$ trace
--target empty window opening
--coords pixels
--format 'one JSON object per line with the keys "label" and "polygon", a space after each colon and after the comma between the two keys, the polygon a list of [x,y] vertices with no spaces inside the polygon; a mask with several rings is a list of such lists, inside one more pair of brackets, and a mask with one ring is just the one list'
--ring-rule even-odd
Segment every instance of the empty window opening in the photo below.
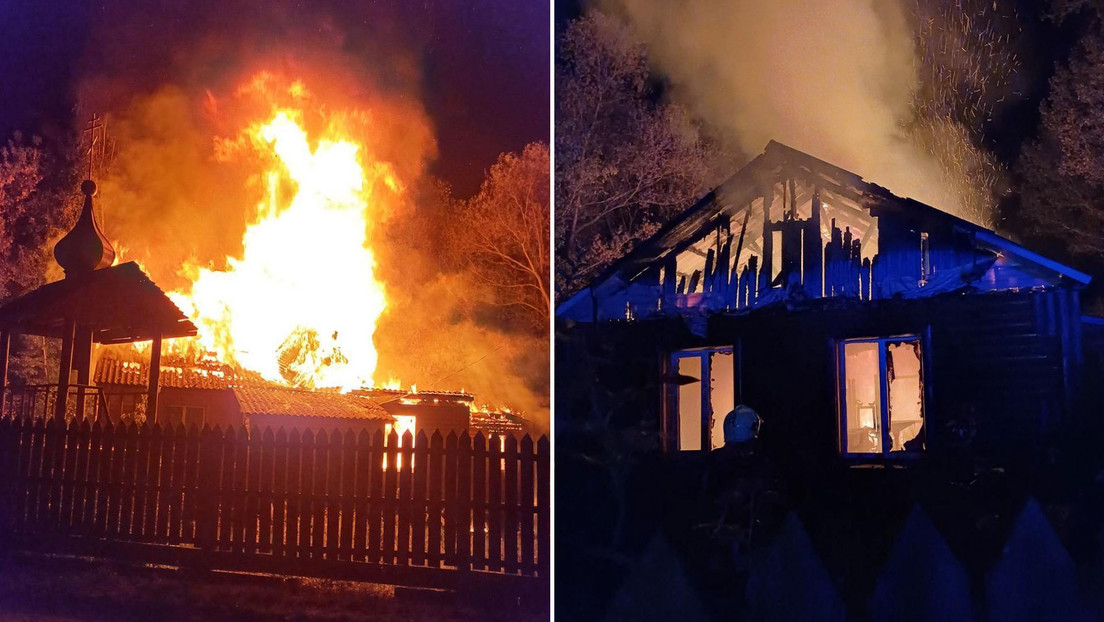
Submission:
{"label": "empty window opening", "polygon": [[163,427],[173,426],[173,427],[182,425],[189,428],[193,426],[200,428],[205,424],[205,408],[201,407],[178,405],[169,405],[164,408],[158,421]]}
{"label": "empty window opening", "polygon": [[678,445],[679,450],[694,451],[707,447],[714,449],[724,445],[723,419],[735,406],[735,393],[734,389],[735,371],[733,352],[731,347],[676,352],[672,354],[672,367],[681,378],[682,383],[677,386],[676,412],[674,419],[677,427]]}
{"label": "empty window opening", "polygon": [[924,450],[923,429],[924,424],[922,355],[920,340],[916,337],[896,337],[881,339],[865,339],[844,341],[840,347],[841,382],[840,387],[840,405],[843,452],[849,454],[880,454]]}

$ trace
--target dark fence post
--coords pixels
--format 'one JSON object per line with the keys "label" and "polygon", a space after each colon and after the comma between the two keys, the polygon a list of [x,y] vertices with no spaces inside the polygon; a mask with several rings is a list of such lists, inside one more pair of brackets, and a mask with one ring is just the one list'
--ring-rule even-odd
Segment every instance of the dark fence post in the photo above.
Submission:
{"label": "dark fence post", "polygon": [[503,539],[504,568],[507,573],[516,574],[519,566],[519,551],[518,536],[519,532],[518,511],[518,461],[517,440],[513,434],[508,434],[505,438],[504,501],[505,512],[504,516]]}
{"label": "dark fence post", "polygon": [[424,430],[420,430],[414,441],[413,449],[414,455],[411,462],[411,467],[413,471],[413,488],[410,507],[412,556],[411,563],[415,565],[424,565],[426,560],[427,538],[426,528],[430,502],[427,491],[427,476],[430,469],[429,456],[429,440]]}
{"label": "dark fence post", "polygon": [[471,570],[472,540],[471,528],[472,512],[472,474],[471,459],[473,442],[468,433],[458,435],[456,459],[457,476],[456,505],[457,509],[454,513],[456,540],[457,541],[456,564],[459,570]]}
{"label": "dark fence post", "polygon": [[[18,432],[16,428],[17,420],[0,416],[0,469],[5,475],[0,483],[0,544],[4,545],[2,550],[8,550],[7,543],[3,541],[11,531],[12,510],[18,480],[15,476],[18,462]],[[0,385],[0,396],[4,389]],[[6,355],[6,352],[0,352],[0,355]]]}
{"label": "dark fence post", "polygon": [[536,459],[534,444],[531,436],[527,434],[522,439],[520,447],[521,462],[520,466],[521,534],[521,562],[522,574],[531,575],[535,573],[536,568],[534,562],[534,545],[537,535],[534,529],[534,511],[536,504],[534,466]]}
{"label": "dark fence post", "polygon": [[429,459],[427,464],[429,477],[427,523],[428,528],[427,559],[428,564],[433,567],[439,567],[442,559],[442,529],[445,517],[442,500],[442,490],[444,462],[443,458],[444,448],[444,440],[439,430],[433,433],[430,442]]}
{"label": "dark fence post", "polygon": [[470,522],[470,527],[464,531],[471,533],[471,563],[474,568],[482,570],[487,566],[486,540],[487,536],[486,528],[487,490],[487,438],[479,431],[472,440],[471,481],[471,491],[468,497],[470,504],[471,511],[465,514]]}
{"label": "dark fence post", "polygon": [[547,436],[542,436],[537,443],[537,481],[538,527],[538,575],[542,580],[543,589],[546,594],[550,583],[550,560],[551,544],[550,521],[550,465],[551,459],[550,442]]}
{"label": "dark fence post", "polygon": [[211,567],[213,555],[217,547],[219,508],[220,471],[222,454],[222,430],[217,426],[213,429],[205,425],[199,433],[198,474],[196,485],[197,496],[196,529],[196,546],[201,549],[200,563],[203,569]]}

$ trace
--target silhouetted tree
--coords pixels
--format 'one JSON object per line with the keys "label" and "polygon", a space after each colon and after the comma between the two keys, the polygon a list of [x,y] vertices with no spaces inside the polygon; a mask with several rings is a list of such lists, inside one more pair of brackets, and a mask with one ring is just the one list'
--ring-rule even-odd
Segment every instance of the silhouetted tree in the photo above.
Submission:
{"label": "silhouetted tree", "polygon": [[555,135],[556,157],[556,291],[559,296],[570,295],[614,260],[629,251],[636,242],[649,236],[676,211],[687,207],[715,182],[716,150],[701,135],[682,107],[662,101],[650,79],[644,47],[619,21],[594,10],[568,26],[560,40],[555,65],[556,97]]}
{"label": "silhouetted tree", "polygon": [[1026,235],[1060,243],[1065,247],[1072,258],[1098,265],[1104,261],[1104,113],[1104,37],[1097,28],[1079,42],[1067,65],[1057,68],[1050,81],[1050,95],[1041,108],[1041,120],[1037,137],[1022,150],[1016,169],[1021,179],[1021,204],[1020,215]]}
{"label": "silhouetted tree", "polygon": [[545,330],[548,325],[550,308],[549,272],[550,268],[550,159],[547,145],[532,142],[519,154],[502,154],[489,171],[479,193],[462,205],[456,245],[469,259],[470,266],[477,277],[490,286],[495,303],[517,314],[534,327]]}
{"label": "silhouetted tree", "polygon": [[[52,259],[52,244],[75,219],[80,206],[74,155],[78,152],[69,145],[58,145],[51,150],[37,137],[27,140],[17,132],[0,150],[0,304],[18,296],[46,282]],[[57,346],[42,338],[21,337],[13,342],[11,372],[26,382],[45,382],[53,379],[47,377],[47,370],[57,367],[50,362],[56,355]]]}

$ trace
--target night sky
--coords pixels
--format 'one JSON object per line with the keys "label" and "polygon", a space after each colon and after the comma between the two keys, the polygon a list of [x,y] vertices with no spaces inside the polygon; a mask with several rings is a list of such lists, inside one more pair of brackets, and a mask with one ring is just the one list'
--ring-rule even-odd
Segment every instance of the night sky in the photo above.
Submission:
{"label": "night sky", "polygon": [[49,137],[67,132],[73,124],[80,86],[92,80],[127,84],[137,93],[170,81],[202,86],[205,80],[216,84],[223,72],[247,57],[278,48],[283,55],[312,55],[319,51],[384,69],[379,73],[397,82],[412,83],[434,122],[440,155],[430,171],[452,185],[457,196],[469,196],[477,190],[485,172],[501,152],[521,150],[528,142],[549,140],[549,5],[541,0],[487,0],[480,2],[437,0],[372,2],[327,0],[308,2],[173,0],[167,2],[56,0],[0,0],[0,131],[5,139],[17,130]]}

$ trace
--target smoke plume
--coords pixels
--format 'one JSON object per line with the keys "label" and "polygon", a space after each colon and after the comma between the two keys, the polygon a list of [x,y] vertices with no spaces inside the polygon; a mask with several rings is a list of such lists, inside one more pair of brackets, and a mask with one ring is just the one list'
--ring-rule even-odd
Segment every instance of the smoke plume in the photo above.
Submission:
{"label": "smoke plume", "polygon": [[[757,154],[771,138],[852,171],[901,195],[908,196],[977,222],[988,221],[992,199],[988,188],[971,188],[971,167],[977,166],[976,150],[961,133],[928,122],[918,124],[928,135],[918,137],[915,98],[921,79],[910,12],[896,2],[841,0],[713,0],[670,3],[647,0],[606,0],[604,9],[623,15],[647,45],[653,65],[669,82],[675,98],[728,137],[736,140],[745,153]],[[945,155],[941,142],[966,153]],[[979,190],[986,196],[981,202],[968,194]]]}

